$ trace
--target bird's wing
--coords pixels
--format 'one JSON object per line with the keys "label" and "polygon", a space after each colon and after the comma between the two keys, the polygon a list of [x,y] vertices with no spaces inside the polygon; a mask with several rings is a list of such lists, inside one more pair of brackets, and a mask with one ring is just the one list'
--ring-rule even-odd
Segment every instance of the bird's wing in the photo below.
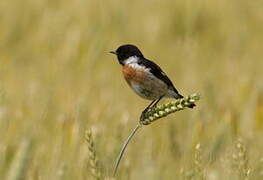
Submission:
{"label": "bird's wing", "polygon": [[175,93],[176,93],[181,96],[177,90],[174,86],[172,82],[159,66],[155,63],[154,62],[147,59],[145,59],[139,62],[138,63],[145,66],[146,68],[150,69],[150,71],[153,75],[167,84],[169,88],[173,89]]}

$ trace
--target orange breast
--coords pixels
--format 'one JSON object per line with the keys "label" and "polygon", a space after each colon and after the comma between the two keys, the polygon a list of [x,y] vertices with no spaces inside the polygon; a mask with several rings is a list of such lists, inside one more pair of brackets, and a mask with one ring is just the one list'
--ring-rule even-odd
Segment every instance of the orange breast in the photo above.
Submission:
{"label": "orange breast", "polygon": [[144,71],[142,70],[137,70],[129,66],[123,66],[122,72],[123,72],[124,77],[130,86],[131,82],[137,83],[140,83],[144,81],[145,79]]}

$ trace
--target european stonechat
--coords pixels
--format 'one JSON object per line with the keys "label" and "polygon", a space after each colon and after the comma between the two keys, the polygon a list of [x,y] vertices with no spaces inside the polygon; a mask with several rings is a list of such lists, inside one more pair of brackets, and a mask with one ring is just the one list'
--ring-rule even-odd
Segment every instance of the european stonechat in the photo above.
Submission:
{"label": "european stonechat", "polygon": [[[147,111],[151,108],[155,107],[159,101],[163,98],[172,98],[179,99],[183,97],[178,91],[175,87],[172,82],[160,67],[155,63],[145,58],[140,50],[136,46],[128,44],[129,45],[121,45],[118,49],[114,51],[109,52],[117,56],[119,62],[122,66],[122,71],[125,79],[129,85],[133,90],[133,91],[141,97],[148,100],[153,100],[145,109],[142,113],[141,118],[142,119]],[[192,108],[196,105],[192,104],[188,108]]]}

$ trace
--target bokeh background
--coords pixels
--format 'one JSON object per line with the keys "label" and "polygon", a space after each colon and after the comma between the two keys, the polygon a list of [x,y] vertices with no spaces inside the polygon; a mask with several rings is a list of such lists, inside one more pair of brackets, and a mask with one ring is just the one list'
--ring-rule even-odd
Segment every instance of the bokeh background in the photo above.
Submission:
{"label": "bokeh background", "polygon": [[131,91],[122,77],[121,69],[115,57],[107,52],[115,49],[122,44],[131,43],[139,46],[145,56],[160,65],[169,76],[183,95],[200,93],[202,97],[195,109],[182,111],[171,115],[141,129],[129,145],[119,169],[117,179],[145,179],[150,180],[169,179],[207,179],[211,180],[230,179],[263,179],[263,47],[263,0],[222,0],[218,1],[204,0],[183,0],[169,1],[153,0],[148,1],[136,0],[131,1],[117,0],[106,1],[98,0],[10,0],[1,0],[0,5],[0,158],[0,179],[20,179],[92,179],[92,168],[89,163],[89,152],[85,138],[85,130],[92,131],[100,171],[105,178],[111,176],[114,164],[121,145],[137,122],[141,112],[149,102],[138,97]]}

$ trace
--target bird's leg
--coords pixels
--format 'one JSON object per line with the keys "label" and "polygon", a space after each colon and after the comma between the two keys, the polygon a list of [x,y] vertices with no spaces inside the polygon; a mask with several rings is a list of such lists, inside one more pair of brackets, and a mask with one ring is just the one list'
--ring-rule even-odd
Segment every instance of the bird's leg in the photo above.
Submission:
{"label": "bird's leg", "polygon": [[158,103],[164,96],[162,96],[150,107],[152,108],[156,107],[156,106]]}
{"label": "bird's leg", "polygon": [[156,100],[153,100],[143,111],[142,113],[146,113],[152,106],[154,103],[155,105]]}
{"label": "bird's leg", "polygon": [[143,111],[140,117],[140,120],[143,120],[147,111],[152,108],[154,108],[163,97],[162,95],[160,98],[151,102]]}
{"label": "bird's leg", "polygon": [[152,105],[155,104],[156,100],[153,100],[142,112],[140,118],[140,120],[143,120],[145,116],[145,114],[149,109],[149,107],[150,109]]}

